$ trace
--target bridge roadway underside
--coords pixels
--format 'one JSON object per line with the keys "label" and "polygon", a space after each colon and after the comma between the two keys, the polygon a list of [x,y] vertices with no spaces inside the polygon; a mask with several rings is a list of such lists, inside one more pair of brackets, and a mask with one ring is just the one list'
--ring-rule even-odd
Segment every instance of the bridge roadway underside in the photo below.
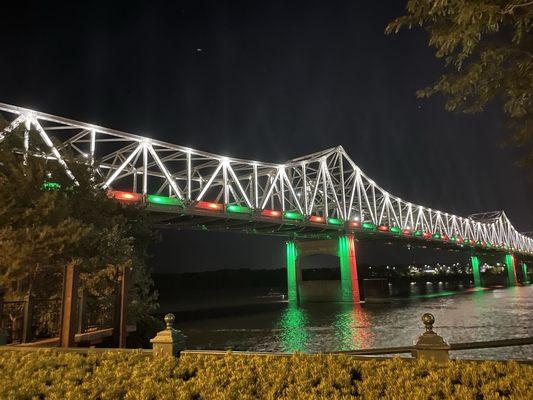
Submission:
{"label": "bridge roadway underside", "polygon": [[507,271],[507,282],[509,286],[517,285],[519,281],[523,284],[529,284],[527,261],[531,258],[523,254],[519,258],[505,250],[491,249],[465,243],[460,244],[447,240],[437,239],[432,236],[426,237],[374,229],[368,230],[357,228],[347,229],[348,224],[344,223],[337,225],[325,223],[314,223],[307,220],[287,220],[280,217],[268,217],[256,214],[230,214],[219,211],[201,210],[194,208],[169,207],[151,204],[147,206],[157,227],[178,230],[192,230],[222,232],[236,232],[248,234],[273,235],[287,238],[286,245],[287,259],[286,257],[288,302],[298,304],[302,301],[302,277],[300,260],[307,255],[320,254],[336,255],[339,259],[341,278],[340,292],[335,297],[335,301],[348,302],[357,302],[361,301],[357,267],[357,253],[355,242],[362,244],[369,241],[380,241],[386,244],[394,243],[407,246],[466,253],[470,255],[474,281],[476,289],[483,287],[479,266],[480,260],[489,255],[496,255],[504,261]]}
{"label": "bridge roadway underside", "polygon": [[[306,221],[289,221],[266,217],[234,214],[230,215],[224,213],[202,210],[177,208],[173,210],[166,207],[150,204],[149,209],[156,227],[161,229],[206,231],[207,232],[231,232],[247,234],[267,235],[284,237],[289,240],[296,239],[332,239],[348,234],[353,234],[355,239],[360,242],[375,241],[380,241],[386,244],[393,243],[408,245],[421,248],[429,248],[461,252],[469,252],[474,249],[467,244],[460,246],[454,243],[420,237],[399,235],[388,232],[370,231],[359,229],[346,230],[344,226],[338,226],[326,224],[313,223]],[[475,248],[475,254],[495,254],[487,249]]]}

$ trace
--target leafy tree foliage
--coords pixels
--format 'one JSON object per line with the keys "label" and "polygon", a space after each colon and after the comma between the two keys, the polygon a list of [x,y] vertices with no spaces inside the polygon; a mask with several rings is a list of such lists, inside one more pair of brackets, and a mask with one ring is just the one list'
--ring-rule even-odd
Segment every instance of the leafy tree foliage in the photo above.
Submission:
{"label": "leafy tree foliage", "polygon": [[513,130],[512,141],[526,151],[522,164],[533,166],[533,41],[532,33],[533,0],[408,0],[406,7],[407,13],[391,22],[386,28],[386,33],[397,33],[401,28],[423,27],[429,34],[429,45],[436,49],[436,56],[444,60],[449,72],[444,74],[431,86],[417,92],[418,97],[428,97],[436,93],[442,93],[446,98],[446,110],[473,113],[482,111],[491,100],[496,99],[501,100],[504,111],[509,118],[509,124]]}
{"label": "leafy tree foliage", "polygon": [[[66,162],[80,184],[75,186],[60,164],[42,157],[28,157],[23,164],[22,127],[10,134],[0,145],[0,287],[6,287],[10,281],[23,279],[29,282],[29,289],[38,297],[55,297],[60,294],[63,267],[69,262],[80,266],[82,284],[89,294],[92,322],[103,322],[112,318],[118,275],[124,269],[129,270],[128,317],[130,323],[146,319],[156,306],[156,295],[150,273],[145,264],[148,245],[155,237],[144,210],[134,206],[124,206],[106,196],[105,191],[96,188],[92,181],[91,171],[86,164],[72,158]],[[37,154],[43,151],[34,143],[29,151]],[[53,182],[59,184],[46,188],[45,182]],[[5,121],[0,121],[0,130],[5,126]]]}

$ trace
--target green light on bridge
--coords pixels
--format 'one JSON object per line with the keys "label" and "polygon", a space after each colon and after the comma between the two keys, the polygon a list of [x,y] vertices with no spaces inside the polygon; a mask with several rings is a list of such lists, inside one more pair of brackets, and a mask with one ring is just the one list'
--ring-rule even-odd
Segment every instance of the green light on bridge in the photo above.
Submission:
{"label": "green light on bridge", "polygon": [[375,224],[371,222],[363,222],[362,227],[365,230],[375,230],[377,229]]}
{"label": "green light on bridge", "polygon": [[284,212],[284,218],[292,220],[304,220],[304,215],[296,212],[291,211],[288,211]]}
{"label": "green light on bridge", "polygon": [[414,236],[422,236],[423,233],[422,230],[416,230],[414,234]]}
{"label": "green light on bridge", "polygon": [[342,225],[345,223],[341,220],[336,218],[328,218],[328,223],[334,225]]}
{"label": "green light on bridge", "polygon": [[390,228],[390,232],[394,234],[401,234],[402,230],[399,227],[393,226]]}
{"label": "green light on bridge", "polygon": [[148,195],[147,198],[149,203],[167,205],[183,206],[183,202],[181,199],[173,197],[169,197],[158,195]]}
{"label": "green light on bridge", "polygon": [[436,233],[432,235],[432,238],[435,239],[441,239],[441,235],[438,233]]}
{"label": "green light on bridge", "polygon": [[44,182],[42,186],[42,189],[45,190],[58,190],[62,187],[61,186],[59,183],[55,182]]}
{"label": "green light on bridge", "polygon": [[235,213],[250,214],[252,211],[252,209],[248,207],[232,204],[233,205],[229,205],[226,207],[226,211],[230,213]]}

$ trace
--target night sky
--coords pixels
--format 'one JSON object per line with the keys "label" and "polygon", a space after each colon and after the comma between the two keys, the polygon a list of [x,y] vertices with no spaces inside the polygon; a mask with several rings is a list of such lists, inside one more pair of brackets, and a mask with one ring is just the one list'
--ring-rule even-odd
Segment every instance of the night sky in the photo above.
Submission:
{"label": "night sky", "polygon": [[[444,112],[442,99],[418,100],[414,91],[433,82],[444,70],[427,45],[427,35],[421,30],[406,31],[396,36],[384,36],[385,24],[403,12],[405,0],[371,2],[347,1],[201,1],[197,1],[156,2],[79,2],[10,2],[2,5],[0,80],[0,101],[229,156],[277,162],[341,144],[365,172],[390,192],[412,202],[463,215],[478,212],[504,209],[518,230],[533,230],[532,192],[526,171],[513,166],[518,156],[517,150],[499,146],[506,136],[503,117],[497,105],[478,115],[461,115]],[[152,264],[157,272],[239,267],[280,267],[283,263],[282,238],[191,232],[164,232],[162,242],[153,248]],[[384,245],[362,251],[362,262],[392,262],[399,253]],[[413,252],[400,262],[415,261],[429,256]]]}

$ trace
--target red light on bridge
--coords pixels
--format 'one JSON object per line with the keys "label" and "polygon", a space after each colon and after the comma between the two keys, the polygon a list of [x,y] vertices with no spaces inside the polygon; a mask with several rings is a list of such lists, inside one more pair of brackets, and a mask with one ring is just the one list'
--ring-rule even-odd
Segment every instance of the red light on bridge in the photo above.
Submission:
{"label": "red light on bridge", "polygon": [[448,235],[447,235],[443,233],[441,236],[441,239],[444,241],[448,241],[449,239]]}
{"label": "red light on bridge", "polygon": [[315,215],[313,215],[309,217],[309,221],[311,222],[318,223],[324,223],[325,221],[325,219],[323,217]]}
{"label": "red light on bridge", "polygon": [[389,227],[386,225],[380,225],[378,228],[379,231],[385,232],[389,231]]}
{"label": "red light on bridge", "polygon": [[223,207],[223,205],[219,203],[208,202],[204,201],[199,201],[196,205],[195,207],[197,208],[214,211],[222,211]]}
{"label": "red light on bridge", "polygon": [[429,239],[432,237],[431,233],[427,232],[424,232],[423,235],[424,238]]}
{"label": "red light on bridge", "polygon": [[112,198],[122,201],[139,201],[142,199],[142,195],[137,193],[118,191],[110,191],[109,193]]}
{"label": "red light on bridge", "polygon": [[402,232],[403,235],[409,235],[411,234],[411,230],[409,229],[404,229]]}
{"label": "red light on bridge", "polygon": [[461,236],[457,236],[457,238],[456,242],[459,244],[463,243],[464,240],[463,239]]}
{"label": "red light on bridge", "polygon": [[350,221],[349,225],[351,226],[349,227],[356,228],[360,228],[360,222],[356,221]]}
{"label": "red light on bridge", "polygon": [[281,217],[281,211],[264,209],[261,213],[262,216],[277,218]]}

